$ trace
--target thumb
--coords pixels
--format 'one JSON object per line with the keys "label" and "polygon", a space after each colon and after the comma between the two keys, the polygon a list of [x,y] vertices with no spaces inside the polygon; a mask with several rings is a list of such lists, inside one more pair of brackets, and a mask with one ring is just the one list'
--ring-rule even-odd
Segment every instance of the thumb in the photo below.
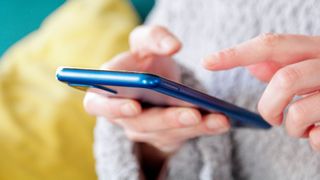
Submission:
{"label": "thumb", "polygon": [[181,44],[177,38],[165,28],[160,26],[140,26],[135,29],[130,35],[130,46],[131,52],[132,52],[139,55],[140,57],[154,55],[165,56],[169,56],[175,54],[181,48]]}

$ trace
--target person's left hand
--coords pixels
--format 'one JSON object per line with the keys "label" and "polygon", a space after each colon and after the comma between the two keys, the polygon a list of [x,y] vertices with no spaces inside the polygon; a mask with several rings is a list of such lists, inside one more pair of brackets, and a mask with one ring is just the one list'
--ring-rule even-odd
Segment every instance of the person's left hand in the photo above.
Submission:
{"label": "person's left hand", "polygon": [[[267,121],[273,125],[278,125],[282,124],[284,111],[288,105],[288,109],[285,124],[288,134],[295,137],[307,137],[314,150],[320,151],[320,128],[318,125],[320,122],[320,36],[286,35],[266,34],[243,43],[233,48],[222,51],[209,56],[203,60],[204,67],[210,70],[223,70],[233,68],[239,66],[246,66],[254,76],[263,81],[270,81],[259,102],[258,109],[261,114]],[[302,97],[290,104],[294,96]]]}

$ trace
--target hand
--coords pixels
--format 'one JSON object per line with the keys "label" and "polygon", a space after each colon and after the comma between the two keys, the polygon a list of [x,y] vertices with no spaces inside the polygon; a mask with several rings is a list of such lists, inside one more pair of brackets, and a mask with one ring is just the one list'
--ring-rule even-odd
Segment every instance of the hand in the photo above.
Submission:
{"label": "hand", "polygon": [[[209,56],[203,60],[204,67],[210,70],[224,70],[239,66],[246,66],[251,72],[255,76],[263,81],[270,81],[260,100],[258,107],[259,111],[268,122],[274,125],[280,125],[283,121],[284,110],[288,105],[288,110],[285,122],[285,126],[289,135],[296,137],[307,137],[312,147],[316,150],[320,151],[320,129],[317,125],[320,121],[320,36],[284,35],[266,34],[243,43],[233,48],[225,50]],[[295,101],[289,105],[295,95],[301,96],[301,99]]]}
{"label": "hand", "polygon": [[[117,124],[123,128],[128,138],[137,142],[142,142],[150,144],[164,152],[172,152],[178,149],[183,142],[191,138],[203,135],[208,135],[219,134],[227,131],[230,126],[226,117],[220,114],[211,114],[202,116],[197,109],[190,107],[171,107],[167,108],[155,107],[147,109],[143,109],[138,101],[131,99],[119,98],[102,95],[101,93],[94,93],[98,90],[89,90],[86,95],[84,101],[84,106],[87,112],[93,115],[99,116],[103,116],[113,123]],[[138,27],[130,34],[130,51],[117,56],[103,66],[103,69],[114,70],[146,71],[158,74],[174,80],[179,81],[180,74],[178,69],[171,56],[179,51],[181,44],[174,36],[165,29],[161,27],[154,27]],[[142,93],[141,98],[145,97]]]}

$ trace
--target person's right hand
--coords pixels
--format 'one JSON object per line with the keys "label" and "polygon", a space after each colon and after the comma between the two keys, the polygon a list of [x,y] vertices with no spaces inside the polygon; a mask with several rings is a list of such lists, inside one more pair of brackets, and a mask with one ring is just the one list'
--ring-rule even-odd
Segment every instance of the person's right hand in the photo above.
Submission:
{"label": "person's right hand", "polygon": [[[166,108],[160,107],[154,107],[146,109],[142,109],[141,105],[137,100],[131,99],[119,98],[103,95],[93,90],[89,90],[86,95],[84,101],[84,106],[87,112],[93,115],[102,116],[111,122],[117,124],[123,128],[128,138],[134,141],[147,143],[154,146],[163,152],[172,152],[178,149],[183,142],[191,138],[203,135],[211,135],[220,134],[226,132],[230,127],[228,119],[221,114],[216,113],[202,116],[196,108],[186,107],[170,107]],[[180,74],[178,69],[171,56],[179,50],[181,45],[179,41],[169,32],[165,28],[156,26],[143,26],[135,29],[130,36],[130,51],[117,56],[103,66],[103,69],[114,70],[146,71],[160,75],[176,81],[180,81]]]}

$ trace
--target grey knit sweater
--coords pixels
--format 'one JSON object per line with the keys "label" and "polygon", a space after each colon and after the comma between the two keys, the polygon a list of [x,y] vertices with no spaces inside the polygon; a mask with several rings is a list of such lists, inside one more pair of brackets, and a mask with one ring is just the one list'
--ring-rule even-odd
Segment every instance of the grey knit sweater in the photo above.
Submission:
{"label": "grey knit sweater", "polygon": [[[159,24],[167,27],[181,39],[183,44],[183,49],[176,57],[178,63],[182,64],[193,71],[191,75],[199,81],[210,94],[256,112],[256,105],[266,85],[252,78],[245,69],[241,68],[220,72],[210,72],[203,69],[200,64],[200,59],[206,55],[224,48],[232,46],[266,32],[283,33],[293,33],[313,35],[320,35],[320,1],[315,0],[193,0],[159,0],[148,21],[149,24]],[[320,153],[313,152],[305,139],[295,139],[288,136],[283,128],[273,128],[272,130],[264,131],[249,129],[235,129],[230,133],[220,136],[201,137],[188,141],[170,160],[168,168],[168,179],[199,180],[259,179],[287,180],[320,180]],[[98,118],[95,134],[95,146],[96,168],[99,179],[117,180],[128,179],[138,179],[139,166],[133,151],[134,144],[125,137],[121,129],[109,123],[104,118]],[[190,84],[196,87],[196,82]]]}

